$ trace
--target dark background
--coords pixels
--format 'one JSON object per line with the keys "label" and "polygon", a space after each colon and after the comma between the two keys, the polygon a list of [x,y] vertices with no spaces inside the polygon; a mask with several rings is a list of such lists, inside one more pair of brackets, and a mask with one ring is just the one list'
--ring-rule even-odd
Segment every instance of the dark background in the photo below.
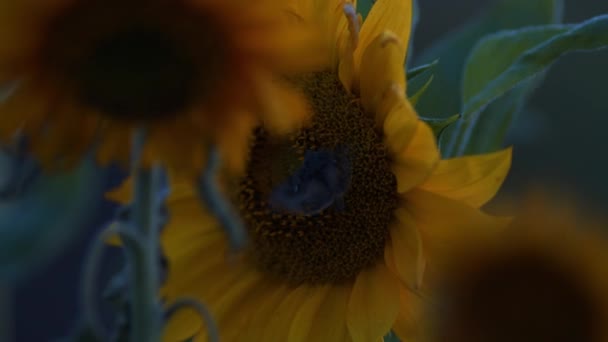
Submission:
{"label": "dark background", "polygon": [[[608,122],[608,51],[590,53],[579,53],[568,55],[553,66],[540,88],[536,91],[529,104],[530,110],[515,123],[508,140],[514,145],[514,159],[512,169],[501,194],[515,195],[523,193],[532,186],[545,185],[576,195],[586,207],[600,212],[608,202],[608,158],[605,132]],[[92,227],[87,235],[38,273],[28,279],[16,289],[14,321],[16,341],[49,341],[65,333],[78,313],[77,300],[82,261],[91,237],[105,219],[112,216],[113,207],[106,203],[99,210],[98,227]],[[415,35],[415,51],[419,52],[445,33],[456,28],[493,1],[471,0],[420,0],[421,14],[419,25]],[[596,15],[608,12],[608,2],[601,0],[565,0],[565,23],[579,22]],[[102,270],[101,280],[106,279],[119,258],[116,253],[111,253]]]}

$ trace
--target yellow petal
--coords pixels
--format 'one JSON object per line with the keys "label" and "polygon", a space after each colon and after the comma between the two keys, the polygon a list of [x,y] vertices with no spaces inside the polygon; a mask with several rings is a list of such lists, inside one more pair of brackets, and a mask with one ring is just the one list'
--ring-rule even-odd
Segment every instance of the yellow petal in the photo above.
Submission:
{"label": "yellow petal", "polygon": [[168,202],[181,200],[188,199],[198,199],[198,193],[195,187],[192,183],[188,182],[180,181],[172,176],[169,170],[170,188],[170,193],[167,199]]}
{"label": "yellow petal", "polygon": [[[165,288],[165,292],[169,294],[179,294],[185,292],[192,294],[201,295],[208,300],[207,292],[209,285],[205,279],[211,279],[214,274],[219,274],[218,277],[223,279],[232,274],[240,266],[229,259],[227,255],[227,246],[221,234],[210,234],[210,236],[199,242],[191,241],[184,245],[183,249],[165,248],[169,262],[171,266],[170,279],[166,284]],[[216,282],[217,278],[212,281]]]}
{"label": "yellow petal", "polygon": [[240,339],[235,339],[238,341],[264,341],[264,333],[270,321],[275,315],[278,307],[293,290],[293,289],[284,285],[272,288],[266,296],[265,300],[261,302],[252,314],[251,319],[243,330]]}
{"label": "yellow petal", "polygon": [[286,296],[284,298],[274,312],[270,316],[266,318],[268,322],[265,329],[263,337],[260,341],[285,341],[287,340],[291,324],[300,307],[309,299],[311,295],[315,292],[313,288],[306,285],[303,285],[293,290]]}
{"label": "yellow petal", "polygon": [[[206,153],[208,149],[203,142],[208,138],[194,125],[185,120],[179,122],[169,123],[162,125],[151,125],[148,129],[148,149],[143,157],[153,162],[162,161],[165,165],[169,165],[173,168],[173,173],[178,177],[185,179],[194,180],[200,173],[206,160]],[[243,140],[248,137],[238,136]]]}
{"label": "yellow petal", "polygon": [[[226,266],[222,268],[217,268],[212,272],[208,272],[201,276],[196,280],[199,286],[180,289],[179,292],[172,294],[168,301],[176,297],[188,297],[196,299],[205,305],[212,315],[216,324],[220,326],[225,321],[226,312],[235,307],[239,307],[240,302],[246,300],[248,295],[258,287],[260,283],[260,276],[255,270],[243,268],[243,267],[226,272]],[[207,331],[208,327],[204,326],[200,316],[190,317],[181,316],[180,319],[186,319],[188,322],[175,322],[170,329],[165,331],[165,336],[169,336],[168,340],[177,341],[183,341],[177,336],[192,335],[192,331],[196,331],[196,336],[195,341],[207,341]],[[220,335],[223,335],[224,331],[220,330]],[[171,279],[171,283],[177,280]],[[180,328],[186,331],[179,331]],[[186,272],[182,270],[179,272]]]}
{"label": "yellow petal", "polygon": [[171,265],[170,275],[174,281],[168,282],[168,286],[188,286],[192,284],[196,286],[197,277],[205,277],[204,272],[218,264],[228,270],[236,263],[229,259],[229,250],[225,235],[214,218],[203,211],[200,201],[192,199],[169,202],[169,208],[170,216],[168,224],[162,232],[162,246]]}
{"label": "yellow petal", "polygon": [[432,129],[425,123],[419,120],[415,132],[406,148],[402,150],[398,150],[401,146],[394,143],[389,147],[395,155],[395,160],[392,169],[397,180],[397,189],[399,193],[403,193],[424,182],[431,173],[439,160],[440,155]]}
{"label": "yellow petal", "polygon": [[288,73],[306,72],[323,70],[331,66],[331,50],[321,29],[306,25],[292,25],[288,27],[274,27],[274,31],[264,30],[251,30],[240,35],[238,44],[243,48],[243,53],[251,60],[259,62],[273,70]]}
{"label": "yellow petal", "polygon": [[[221,341],[240,341],[239,337],[247,328],[260,306],[264,304],[268,299],[269,295],[275,290],[275,285],[267,281],[260,281],[255,287],[250,290],[238,301],[232,303],[230,309],[223,314],[219,319],[219,329],[221,333]],[[244,336],[249,336],[246,332]]]}
{"label": "yellow petal", "polygon": [[[390,112],[398,110],[404,110],[407,108],[399,109],[407,105],[407,100],[405,96],[405,90],[397,84],[393,83],[386,90],[382,95],[374,112],[374,116],[377,128],[378,127],[382,129]],[[407,109],[410,111],[403,113],[407,116],[413,119],[418,118],[411,104]],[[394,125],[388,124],[388,128]]]}
{"label": "yellow petal", "polygon": [[[250,139],[254,128],[258,123],[253,115],[237,115],[235,119],[225,123],[217,128],[218,132],[216,139],[216,143],[220,152],[221,156],[222,165],[225,165],[228,169],[240,174],[245,169],[247,160],[247,154],[249,150]],[[288,114],[283,118],[279,118],[279,125],[288,127],[283,129],[289,129],[291,124]],[[273,117],[268,119],[273,121]],[[202,155],[207,153],[202,153]]]}
{"label": "yellow petal", "polygon": [[[175,177],[169,169],[170,192],[166,202],[169,203],[180,200],[198,200],[198,194],[194,184]],[[105,193],[105,198],[117,202],[121,204],[125,204],[131,201],[133,189],[133,177],[131,176],[123,181],[118,187]]]}
{"label": "yellow petal", "polygon": [[[232,266],[225,263],[220,262],[210,268],[199,273],[197,277],[193,277],[189,280],[178,280],[183,284],[174,284],[179,281],[170,278],[169,282],[173,282],[175,291],[170,296],[179,295],[191,296],[201,300],[205,303],[210,306],[212,313],[217,314],[226,310],[221,305],[225,295],[233,295],[241,289],[250,286],[251,273],[254,271],[241,264]],[[184,269],[179,272],[185,272]]]}
{"label": "yellow petal", "polygon": [[214,313],[220,332],[220,339],[224,341],[228,340],[226,337],[232,329],[238,329],[243,326],[246,322],[242,316],[247,316],[241,312],[248,309],[244,304],[253,297],[259,296],[264,285],[262,275],[254,269],[245,265],[246,273],[238,277],[235,282],[226,287],[216,296],[218,300],[213,300]]}
{"label": "yellow petal", "polygon": [[[239,276],[245,274],[241,268],[238,272],[223,272],[219,266],[208,270],[192,280],[197,281],[199,286],[196,287],[191,284],[176,285],[175,282],[180,280],[175,280],[170,275],[167,283],[173,283],[170,288],[163,288],[161,292],[163,299],[168,305],[178,298],[192,298],[197,300],[206,305],[211,314],[214,315],[217,308],[214,304],[213,300],[215,296],[222,293],[222,288],[224,289],[237,282]],[[200,318],[197,319],[189,319],[189,326],[188,330],[192,330],[197,327],[202,327],[202,322]],[[173,334],[180,334],[178,331]]]}
{"label": "yellow petal", "polygon": [[[179,296],[195,298],[206,305],[217,324],[219,323],[221,315],[226,309],[224,300],[233,301],[245,293],[250,288],[256,284],[257,279],[252,280],[251,274],[253,274],[252,270],[248,270],[242,267],[232,272],[226,272],[225,270],[217,269],[212,272],[206,273],[206,277],[198,280],[198,284],[200,287],[195,290],[191,289],[181,290]],[[202,327],[197,333],[194,341],[208,341],[206,327]]]}
{"label": "yellow petal", "polygon": [[431,175],[419,188],[453,199],[463,201],[469,205],[478,208],[494,197],[507,175],[511,164],[512,149],[508,148],[501,151],[480,155],[468,156],[444,160],[440,161]]}
{"label": "yellow petal", "polygon": [[[412,20],[412,0],[377,0],[374,4],[361,28],[359,45],[355,53],[355,70],[360,70],[363,53],[373,40],[384,31],[391,31],[398,37],[406,48],[409,43]],[[406,50],[404,50],[401,59],[402,67],[405,62]]]}
{"label": "yellow petal", "polygon": [[[388,93],[385,97],[381,106],[385,108],[378,113],[384,112],[384,110],[388,110],[383,123],[383,129],[385,137],[385,143],[394,155],[398,155],[407,149],[418,128],[419,120],[413,108],[404,96],[397,93],[401,88],[395,85]],[[376,119],[380,120],[381,113]]]}
{"label": "yellow petal", "polygon": [[310,341],[309,335],[314,321],[321,310],[321,307],[331,287],[327,285],[318,287],[313,291],[306,301],[302,303],[291,324],[287,341],[292,342],[305,342]]}
{"label": "yellow petal", "polygon": [[62,2],[53,0],[42,3],[25,1],[0,1],[0,22],[2,26],[2,30],[0,30],[0,65],[3,69],[2,72],[14,72],[10,68],[4,69],[10,66],[14,66],[14,62],[24,61],[25,60],[30,61],[40,44],[41,35],[47,32],[39,32],[43,29],[40,24],[44,22],[48,18],[49,14],[62,9],[56,6]]}
{"label": "yellow petal", "polygon": [[398,295],[399,297],[399,283],[397,279],[388,269],[383,262],[370,269],[363,270],[357,277],[351,295],[348,306],[347,325],[354,342],[360,342],[375,341],[383,337],[390,329],[394,323],[399,310]]}
{"label": "yellow petal", "polygon": [[391,227],[390,232],[394,262],[397,273],[403,283],[412,288],[417,288],[421,286],[422,279],[426,261],[423,251],[422,239],[417,229],[414,221],[409,212],[402,208],[398,208],[395,213],[397,223]]}
{"label": "yellow petal", "polygon": [[341,83],[343,85],[347,92],[352,93],[354,89],[353,85],[355,78],[354,62],[353,61],[352,54],[345,53],[340,59],[338,67],[338,76]]}
{"label": "yellow petal", "polygon": [[370,113],[375,113],[384,94],[392,87],[397,86],[405,91],[405,74],[403,64],[403,56],[406,48],[396,35],[389,31],[385,31],[374,39],[366,49],[362,57],[359,74],[359,87],[362,104],[365,109]]}
{"label": "yellow petal", "polygon": [[311,109],[305,96],[290,86],[285,82],[277,80],[265,73],[261,73],[257,78],[257,85],[258,95],[260,99],[260,109],[263,116],[262,119],[267,127],[277,133],[287,133],[292,130],[299,128],[310,118]]}
{"label": "yellow petal", "polygon": [[213,215],[208,212],[201,201],[196,195],[192,197],[177,199],[168,199],[167,204],[168,210],[170,214],[167,227],[163,232],[163,241],[169,247],[175,246],[176,248],[181,244],[189,242],[192,239],[199,241],[206,239],[208,234],[220,232],[219,224]]}
{"label": "yellow petal", "polygon": [[105,198],[109,200],[117,202],[121,204],[126,204],[130,202],[132,198],[133,186],[133,177],[129,177],[123,181],[118,187],[105,193]]}
{"label": "yellow petal", "polygon": [[163,328],[163,341],[172,342],[184,341],[198,333],[202,327],[201,319],[196,311],[190,308],[183,308],[174,313],[165,324]]}
{"label": "yellow petal", "polygon": [[400,308],[399,313],[392,329],[401,341],[417,341],[419,336],[421,327],[419,320],[420,320],[422,303],[420,302],[420,298],[403,288],[400,292],[400,299],[399,297]]}
{"label": "yellow petal", "polygon": [[342,10],[344,2],[343,0],[307,0],[305,1],[293,1],[292,8],[293,13],[307,24],[322,28],[323,35],[326,39],[326,44],[330,47],[331,59],[332,65],[337,65],[338,59],[338,39],[348,27]]}
{"label": "yellow petal", "polygon": [[347,306],[352,289],[352,286],[340,285],[335,285],[330,288],[328,293],[325,297],[317,314],[312,320],[311,328],[308,337],[308,341],[330,341],[341,342],[350,340],[349,334],[346,323]]}
{"label": "yellow petal", "polygon": [[452,244],[486,238],[499,231],[510,222],[509,218],[491,216],[476,208],[472,207],[461,201],[457,201],[443,196],[419,189],[415,189],[405,194],[405,207],[411,214],[424,242],[425,254],[431,259],[430,255],[441,251],[436,248],[442,248]]}
{"label": "yellow petal", "polygon": [[[242,269],[243,273],[239,274],[238,281],[230,284],[222,289],[220,294],[211,300],[216,308],[216,314],[220,317],[228,311],[232,306],[237,305],[256,287],[262,282],[263,275],[254,268],[241,264],[238,268]],[[236,268],[234,268],[233,273],[238,273]]]}

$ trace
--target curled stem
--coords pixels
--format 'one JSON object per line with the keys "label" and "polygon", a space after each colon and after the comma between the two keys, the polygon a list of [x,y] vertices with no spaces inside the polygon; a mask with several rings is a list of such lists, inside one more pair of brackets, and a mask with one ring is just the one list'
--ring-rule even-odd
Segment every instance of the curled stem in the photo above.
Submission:
{"label": "curled stem", "polygon": [[166,316],[167,320],[176,312],[181,309],[186,308],[190,308],[196,311],[199,315],[204,321],[207,329],[208,340],[211,342],[219,342],[219,335],[217,327],[213,318],[211,314],[204,305],[195,299],[191,298],[179,298],[168,307],[166,312]]}
{"label": "curled stem", "polygon": [[231,204],[225,199],[218,186],[216,176],[221,163],[218,149],[211,146],[208,157],[207,166],[199,184],[199,193],[209,210],[214,213],[227,235],[232,248],[236,250],[243,248],[247,242],[247,235],[245,231],[244,225],[241,221],[238,214],[234,213]]}
{"label": "curled stem", "polygon": [[113,225],[108,228],[100,232],[93,242],[85,261],[83,273],[84,275],[81,296],[81,306],[85,322],[90,328],[95,337],[101,341],[107,341],[110,336],[103,324],[98,312],[96,295],[98,291],[97,286],[97,276],[99,272],[100,261],[105,247],[108,240],[115,235],[119,235],[122,241],[127,245],[131,245],[136,246],[141,244],[138,240],[137,236],[117,225]]}

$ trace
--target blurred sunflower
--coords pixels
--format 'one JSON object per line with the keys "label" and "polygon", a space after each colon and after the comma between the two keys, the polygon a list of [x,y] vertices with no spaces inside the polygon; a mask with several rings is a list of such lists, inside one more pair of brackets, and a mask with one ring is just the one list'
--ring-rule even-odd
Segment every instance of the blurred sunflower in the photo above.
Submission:
{"label": "blurred sunflower", "polygon": [[450,261],[439,278],[429,282],[436,294],[437,307],[427,309],[424,321],[428,323],[424,341],[441,342],[529,341],[540,342],[565,342],[570,341],[595,342],[608,341],[608,271],[605,266],[608,261],[608,239],[591,224],[573,216],[564,215],[564,211],[549,210],[547,206],[533,205],[527,209],[528,213],[514,222],[512,226],[496,239],[479,244],[469,244],[466,249],[453,250]]}
{"label": "blurred sunflower", "polygon": [[279,134],[300,126],[308,116],[308,107],[303,97],[278,78],[293,72],[311,71],[326,64],[327,58],[316,30],[293,22],[284,10],[283,2],[274,0],[250,2],[234,0],[170,0],[90,1],[68,0],[35,1],[10,0],[0,3],[0,81],[9,89],[8,96],[0,105],[0,140],[8,141],[18,132],[27,133],[34,151],[44,162],[77,160],[87,149],[96,147],[101,162],[128,161],[130,138],[135,127],[145,127],[147,134],[144,160],[158,160],[188,174],[198,171],[204,163],[207,143],[219,145],[224,161],[233,169],[243,169],[250,129],[261,121]]}
{"label": "blurred sunflower", "polygon": [[[268,135],[263,128],[256,130],[245,177],[230,193],[241,212],[252,242],[243,255],[226,259],[227,243],[217,223],[200,208],[200,201],[192,191],[178,191],[168,200],[171,219],[163,234],[163,244],[170,263],[170,273],[163,294],[170,300],[180,296],[193,296],[208,304],[219,323],[222,340],[279,341],[377,341],[392,328],[404,339],[412,335],[416,325],[410,302],[414,295],[407,290],[420,285],[426,265],[432,268],[434,255],[442,252],[444,247],[494,230],[452,230],[456,226],[501,228],[507,221],[482,213],[478,208],[494,196],[508,172],[511,158],[510,149],[487,155],[466,157],[441,161],[432,130],[417,115],[405,96],[405,77],[403,68],[410,31],[412,4],[410,0],[378,0],[362,26],[353,4],[337,0],[292,2],[294,16],[303,22],[325,27],[334,61],[325,71],[288,78],[308,96],[313,109],[312,123],[296,134],[281,138]],[[200,329],[199,320],[186,312],[171,320],[167,332],[167,341],[186,339]],[[124,192],[119,198],[124,201],[128,199]]]}

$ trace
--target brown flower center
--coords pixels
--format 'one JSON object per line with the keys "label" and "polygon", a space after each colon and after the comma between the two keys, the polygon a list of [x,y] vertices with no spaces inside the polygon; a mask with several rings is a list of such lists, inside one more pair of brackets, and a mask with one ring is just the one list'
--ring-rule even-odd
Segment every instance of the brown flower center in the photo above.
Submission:
{"label": "brown flower center", "polygon": [[364,112],[356,98],[345,91],[334,73],[322,72],[299,78],[296,82],[310,98],[314,111],[312,124],[289,139],[272,138],[262,131],[258,132],[253,148],[247,176],[241,185],[240,199],[241,209],[246,220],[253,240],[252,257],[262,270],[294,283],[336,283],[352,280],[361,270],[374,264],[383,254],[389,223],[397,206],[396,181],[390,170],[390,162],[380,134],[374,127],[374,119]]}
{"label": "brown flower center", "polygon": [[504,341],[556,342],[565,341],[600,341],[598,333],[600,312],[594,296],[577,274],[561,267],[553,261],[534,252],[519,255],[490,259],[475,271],[460,275],[458,281],[445,284],[447,297],[444,315],[440,315],[439,326],[433,330],[439,334],[437,341],[461,342]]}
{"label": "brown flower center", "polygon": [[44,69],[53,74],[54,78],[69,88],[82,104],[94,108],[115,119],[138,120],[167,119],[185,110],[207,92],[218,80],[223,53],[217,26],[212,20],[196,9],[190,8],[178,1],[168,4],[162,1],[118,3],[114,1],[92,1],[88,2],[77,2],[49,21],[47,37],[41,53]]}

